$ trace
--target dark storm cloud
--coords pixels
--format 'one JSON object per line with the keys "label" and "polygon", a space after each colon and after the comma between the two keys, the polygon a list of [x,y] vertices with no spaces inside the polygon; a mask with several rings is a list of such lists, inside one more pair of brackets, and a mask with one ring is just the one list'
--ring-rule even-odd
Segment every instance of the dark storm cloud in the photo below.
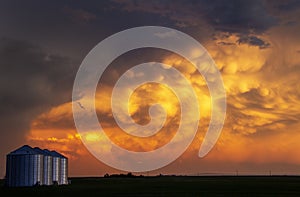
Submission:
{"label": "dark storm cloud", "polygon": [[270,47],[270,43],[268,43],[257,37],[253,36],[243,36],[239,38],[237,42],[239,44],[247,44],[253,46],[257,46],[261,49],[269,48]]}
{"label": "dark storm cloud", "polygon": [[278,0],[277,5],[273,6],[276,8],[281,11],[292,11],[300,8],[300,1],[298,0],[286,0],[284,1],[279,1]]}
{"label": "dark storm cloud", "polygon": [[29,129],[30,123],[37,115],[59,104],[70,101],[73,79],[75,75],[75,70],[69,59],[58,55],[52,55],[44,52],[42,48],[38,47],[27,42],[14,40],[6,38],[0,40],[0,82],[0,101],[1,109],[0,113],[1,135],[1,143],[3,148],[1,152],[10,150],[20,143],[24,142],[24,137]]}
{"label": "dark storm cloud", "polygon": [[125,12],[119,8],[119,4],[109,1],[70,1],[66,0],[60,1],[45,1],[31,0],[29,1],[6,1],[0,2],[0,27],[1,25],[0,37],[9,37],[29,41],[44,47],[49,51],[65,55],[81,61],[90,50],[98,43],[107,37],[113,34],[126,29],[138,26],[153,25],[172,26],[173,22],[168,18],[146,12],[140,13],[131,13]]}
{"label": "dark storm cloud", "polygon": [[219,45],[228,46],[235,45],[237,44],[230,42],[226,42],[222,41],[217,43]]}
{"label": "dark storm cloud", "polygon": [[[174,21],[175,25],[180,28],[191,27],[199,27],[206,26],[207,29],[207,24],[216,31],[221,33],[226,32],[236,34],[241,37],[240,42],[249,44],[250,45],[258,46],[262,49],[269,47],[270,44],[260,39],[249,35],[258,34],[262,34],[270,28],[278,23],[278,18],[268,13],[268,2],[256,0],[250,1],[241,1],[235,0],[227,1],[217,0],[213,1],[209,0],[191,1],[179,1],[181,0],[173,1],[169,0],[163,1],[147,1],[149,2],[141,1],[120,1],[116,0],[120,3],[121,8],[129,12],[147,12],[160,15],[169,18]],[[227,45],[231,43],[221,43],[219,45]]]}
{"label": "dark storm cloud", "polygon": [[68,14],[72,21],[73,20],[79,22],[83,22],[87,23],[91,21],[96,19],[96,15],[92,13],[82,9],[74,9],[70,7],[66,7],[62,10],[67,14]]}
{"label": "dark storm cloud", "polygon": [[265,31],[272,26],[276,24],[276,18],[269,14],[266,9],[266,5],[261,1],[240,1],[236,0],[230,1],[223,1],[219,0],[215,1],[211,1],[205,0],[202,6],[205,14],[204,15],[207,21],[211,24],[218,30],[232,32],[240,32],[247,33],[252,31],[256,33],[260,33]]}
{"label": "dark storm cloud", "polygon": [[293,26],[297,25],[297,22],[295,21],[289,21],[283,24],[286,26]]}
{"label": "dark storm cloud", "polygon": [[235,33],[250,33],[248,32],[262,33],[277,23],[277,19],[267,12],[265,1],[252,0],[254,1],[240,1],[236,0],[228,1],[217,0],[213,1],[209,0],[191,1],[172,1],[167,0],[165,1],[151,1],[147,2],[141,1],[118,1],[123,9],[129,11],[140,11],[158,14],[171,18],[179,24],[185,23],[188,26],[196,26],[200,24],[202,20],[213,26],[217,30]]}

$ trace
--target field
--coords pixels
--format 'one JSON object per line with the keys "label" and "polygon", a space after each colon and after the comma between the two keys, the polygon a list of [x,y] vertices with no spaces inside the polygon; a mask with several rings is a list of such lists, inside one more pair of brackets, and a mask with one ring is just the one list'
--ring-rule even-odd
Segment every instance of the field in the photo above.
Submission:
{"label": "field", "polygon": [[53,196],[57,197],[62,196],[82,196],[86,197],[99,196],[300,196],[300,176],[214,176],[206,177],[166,176],[160,177],[120,177],[98,178],[70,178],[72,184],[64,186],[44,186],[25,188],[7,188],[3,187],[3,180],[1,180],[0,196],[32,196],[30,197],[39,196]]}

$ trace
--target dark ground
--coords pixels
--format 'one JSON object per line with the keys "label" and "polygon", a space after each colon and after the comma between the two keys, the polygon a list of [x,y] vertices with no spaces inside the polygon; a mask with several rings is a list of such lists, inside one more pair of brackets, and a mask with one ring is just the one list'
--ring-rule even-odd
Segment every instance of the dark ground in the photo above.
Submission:
{"label": "dark ground", "polygon": [[300,176],[222,176],[200,177],[189,177],[183,176],[181,177],[167,176],[161,177],[121,177],[99,178],[70,178],[71,182],[71,185],[63,186],[44,186],[24,188],[7,188],[3,187],[4,181],[1,179],[0,195],[1,197],[6,196],[45,196],[43,197],[52,196],[58,197],[61,196],[83,196],[87,197],[98,196],[271,196],[300,196]]}

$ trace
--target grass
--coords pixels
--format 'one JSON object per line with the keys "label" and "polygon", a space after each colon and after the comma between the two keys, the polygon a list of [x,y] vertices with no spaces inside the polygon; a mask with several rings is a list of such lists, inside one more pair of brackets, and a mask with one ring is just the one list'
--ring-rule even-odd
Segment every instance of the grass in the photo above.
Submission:
{"label": "grass", "polygon": [[[61,186],[48,186],[17,188],[10,188],[0,187],[0,197],[7,196],[45,196],[82,196],[86,197],[99,196],[300,196],[300,177],[296,176],[233,176],[189,177],[182,176],[182,177],[167,176],[165,177],[121,177],[99,178],[71,178],[71,185]],[[3,186],[3,179],[1,183]]]}

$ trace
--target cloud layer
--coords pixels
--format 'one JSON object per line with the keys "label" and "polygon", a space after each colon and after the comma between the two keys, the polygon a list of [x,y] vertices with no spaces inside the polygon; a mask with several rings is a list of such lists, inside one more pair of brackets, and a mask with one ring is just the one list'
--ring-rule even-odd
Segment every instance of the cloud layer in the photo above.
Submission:
{"label": "cloud layer", "polygon": [[[191,147],[177,161],[160,170],[169,173],[190,173],[200,171],[228,172],[235,168],[251,173],[260,173],[272,169],[279,173],[297,173],[300,164],[299,153],[300,88],[299,84],[300,66],[299,54],[300,48],[299,25],[300,7],[299,1],[205,1],[114,1],[101,2],[43,2],[41,6],[36,2],[19,2],[18,7],[13,1],[1,2],[0,11],[0,22],[2,26],[0,44],[0,71],[1,109],[0,113],[1,133],[1,158],[11,150],[24,143],[58,150],[70,157],[71,175],[91,175],[117,171],[97,161],[84,147],[74,127],[71,108],[71,100],[72,84],[81,61],[93,46],[111,34],[128,28],[145,25],[154,25],[172,27],[189,34],[201,42],[215,61],[222,75],[227,94],[228,109],[223,132],[216,146],[208,156],[203,159],[197,158],[197,153],[209,123],[211,108],[210,96],[205,81],[186,60],[179,56],[166,51],[154,49],[144,49],[131,51],[115,60],[105,72],[99,84],[96,98],[98,116],[111,138],[124,147],[140,151],[156,149],[169,141],[178,124],[180,111],[176,101],[168,91],[154,85],[146,85],[137,90],[131,99],[131,111],[133,119],[138,123],[144,124],[149,121],[148,110],[151,102],[160,101],[165,107],[170,109],[166,125],[162,131],[150,140],[133,139],[128,135],[124,135],[114,122],[110,108],[110,93],[115,83],[128,68],[141,63],[152,61],[163,62],[179,70],[192,84],[199,98],[201,117],[198,133]],[[84,136],[95,143],[100,140],[98,134]],[[2,158],[0,168],[3,175],[5,162]],[[82,166],[90,166],[84,170]]]}

